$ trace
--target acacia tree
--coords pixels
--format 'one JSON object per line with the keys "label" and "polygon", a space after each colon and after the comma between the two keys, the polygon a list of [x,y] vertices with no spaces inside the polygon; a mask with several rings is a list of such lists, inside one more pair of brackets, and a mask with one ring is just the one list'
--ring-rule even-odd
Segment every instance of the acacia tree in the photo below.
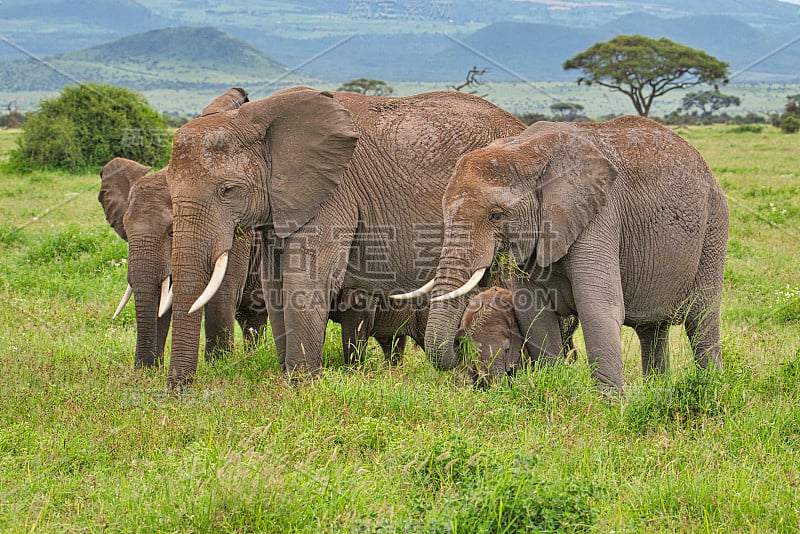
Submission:
{"label": "acacia tree", "polygon": [[722,93],[717,90],[709,90],[698,92],[691,92],[685,95],[682,100],[681,108],[687,111],[694,107],[700,111],[700,116],[704,118],[709,116],[721,109],[732,106],[738,106],[742,103],[739,97]]}
{"label": "acacia tree", "polygon": [[578,103],[570,102],[558,102],[550,105],[551,111],[555,114],[554,119],[561,121],[574,121],[580,116],[584,109],[584,106]]}
{"label": "acacia tree", "polygon": [[394,91],[392,87],[388,85],[385,81],[365,78],[358,78],[346,82],[339,87],[337,91],[351,92],[356,93],[380,96],[390,96]]}
{"label": "acacia tree", "polygon": [[595,44],[585,51],[566,61],[563,65],[564,70],[583,70],[583,75],[577,81],[588,86],[596,84],[622,93],[629,97],[638,113],[643,116],[648,115],[654,99],[672,90],[682,89],[706,83],[717,89],[719,85],[727,83],[727,64],[699,50],[662,38],[657,40],[638,35],[619,35],[609,41]]}

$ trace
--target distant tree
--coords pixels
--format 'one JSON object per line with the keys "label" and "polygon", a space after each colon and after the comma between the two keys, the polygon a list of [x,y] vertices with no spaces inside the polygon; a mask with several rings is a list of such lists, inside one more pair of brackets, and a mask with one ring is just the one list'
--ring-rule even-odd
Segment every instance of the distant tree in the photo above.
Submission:
{"label": "distant tree", "polygon": [[664,38],[656,40],[638,35],[619,35],[609,41],[595,44],[585,51],[566,61],[563,65],[564,70],[582,70],[584,75],[577,80],[579,84],[591,85],[596,84],[622,93],[629,97],[639,115],[647,116],[655,99],[670,91],[710,83],[716,90],[720,84],[727,83],[727,64],[703,52]]}
{"label": "distant tree", "polygon": [[24,126],[18,143],[19,147],[11,153],[11,162],[21,168],[51,167],[72,171],[99,167],[115,157],[125,157],[148,165],[161,167],[169,160],[171,137],[166,129],[166,123],[161,115],[151,108],[143,96],[126,88],[93,84],[83,84],[78,86],[66,86],[57,97],[41,101],[36,112],[30,115]]}
{"label": "distant tree", "polygon": [[787,96],[787,102],[785,106],[784,115],[792,116],[800,118],[800,94],[796,94]]}
{"label": "distant tree", "polygon": [[380,80],[362,78],[358,78],[346,82],[339,87],[337,91],[351,92],[356,93],[379,96],[388,96],[394,93],[394,89],[384,81]]}
{"label": "distant tree", "polygon": [[536,112],[529,112],[518,115],[517,114],[517,118],[525,124],[530,125],[536,122],[543,121],[549,121],[550,117],[544,114]]}
{"label": "distant tree", "polygon": [[707,117],[719,110],[728,107],[735,106],[739,106],[741,102],[740,98],[733,95],[724,94],[716,90],[706,90],[708,91],[694,92],[689,93],[683,97],[681,107],[683,110],[688,111],[692,108],[697,108],[695,114],[699,111],[700,117]]}
{"label": "distant tree", "polygon": [[[779,114],[777,113],[770,115],[770,121],[773,125],[783,129],[783,121],[787,118],[793,118],[800,119],[800,94],[796,94],[794,95],[787,95],[785,107],[783,112]],[[787,123],[790,130],[792,127],[792,120]]]}
{"label": "distant tree", "polygon": [[[460,84],[450,86],[455,90],[461,92],[465,92],[468,94],[476,94],[477,90],[472,88],[485,84],[484,83],[481,77],[488,71],[485,67],[480,69],[476,66],[473,66],[467,73],[465,81]],[[473,89],[469,91],[463,91],[466,89]]]}
{"label": "distant tree", "polygon": [[571,102],[558,102],[550,105],[550,108],[554,115],[555,120],[562,121],[574,121],[580,117],[582,117],[582,113],[584,109],[584,106],[580,104]]}
{"label": "distant tree", "polygon": [[779,126],[782,131],[787,134],[794,133],[800,131],[800,120],[796,117],[788,115],[784,117],[781,121]]}

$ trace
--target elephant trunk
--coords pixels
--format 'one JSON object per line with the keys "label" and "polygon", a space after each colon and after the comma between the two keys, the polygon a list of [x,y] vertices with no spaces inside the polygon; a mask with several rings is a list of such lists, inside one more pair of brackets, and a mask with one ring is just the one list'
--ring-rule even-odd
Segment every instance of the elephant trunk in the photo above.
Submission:
{"label": "elephant trunk", "polygon": [[233,237],[233,224],[226,224],[211,217],[198,215],[196,206],[189,203],[183,205],[179,202],[174,202],[174,209],[172,259],[172,281],[173,293],[172,316],[172,343],[168,379],[169,384],[174,387],[191,382],[197,368],[202,313],[200,309],[192,310],[193,306],[204,291],[212,276],[212,269],[216,260],[230,249]]}
{"label": "elephant trunk", "polygon": [[137,336],[135,354],[135,368],[151,367],[156,365],[162,356],[158,346],[158,320],[157,316],[160,293],[160,286],[156,284],[149,284],[133,283],[137,329]]}
{"label": "elephant trunk", "polygon": [[160,243],[149,236],[131,236],[129,240],[128,273],[128,285],[133,288],[137,327],[137,337],[134,363],[136,368],[150,367],[161,364],[163,356],[164,342],[169,326],[169,316],[159,319],[158,316],[162,282],[169,274],[168,258],[161,256]]}
{"label": "elephant trunk", "polygon": [[[459,328],[462,315],[467,305],[468,295],[464,295],[444,300],[432,301],[428,318],[425,339],[426,352],[430,361],[439,370],[453,370],[461,361],[461,356],[456,347],[456,335]],[[436,276],[432,296],[436,297],[448,294],[462,287],[473,274],[469,267],[469,262],[460,254],[452,249],[443,249]]]}

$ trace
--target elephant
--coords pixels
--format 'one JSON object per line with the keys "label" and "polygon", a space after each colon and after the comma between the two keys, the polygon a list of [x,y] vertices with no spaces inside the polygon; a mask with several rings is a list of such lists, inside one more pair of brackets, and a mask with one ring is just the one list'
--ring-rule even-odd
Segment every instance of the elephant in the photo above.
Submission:
{"label": "elephant", "polygon": [[450,173],[459,157],[496,139],[521,133],[526,126],[509,113],[476,96],[449,91],[394,98],[292,87],[229,111],[195,119],[176,130],[167,178],[174,209],[174,234],[172,254],[174,297],[172,351],[168,381],[174,387],[190,382],[197,369],[199,318],[195,312],[215,293],[220,276],[226,269],[233,231],[237,226],[260,229],[264,237],[262,278],[280,365],[291,380],[314,376],[321,370],[325,328],[332,305],[343,291],[364,291],[380,308],[391,309],[388,295],[411,288],[433,275],[442,241],[442,221],[439,205]]}
{"label": "elephant", "polygon": [[[471,297],[462,316],[456,336],[457,345],[461,354],[461,359],[465,361],[467,371],[477,386],[487,386],[494,383],[505,375],[512,375],[531,359],[524,346],[524,337],[520,330],[513,301],[513,294],[511,290],[494,285]],[[572,338],[579,325],[577,317],[569,316],[560,318],[560,331],[564,356],[570,355],[574,348]]]}
{"label": "elephant", "polygon": [[459,328],[456,334],[457,342],[468,372],[477,386],[490,385],[507,374],[512,375],[525,364],[528,358],[524,350],[524,340],[517,323],[513,303],[512,291],[497,286],[493,286],[475,295],[470,299],[461,319]]}
{"label": "elephant", "polygon": [[346,364],[363,363],[365,356],[367,338],[374,337],[380,346],[387,361],[393,365],[399,362],[405,350],[409,337],[424,349],[424,338],[427,321],[427,307],[410,305],[402,306],[393,306],[389,308],[378,307],[364,292],[343,290],[330,314],[330,319],[341,324],[342,345]]}
{"label": "elephant", "polygon": [[[98,197],[108,221],[117,234],[128,242],[128,287],[113,317],[120,313],[132,294],[135,295],[137,338],[134,361],[135,368],[161,365],[171,317],[170,304],[172,296],[170,286],[173,221],[172,204],[166,181],[167,167],[148,175],[150,168],[125,158],[115,158],[101,169],[101,187]],[[267,323],[267,316],[260,283],[260,236],[240,234],[240,236],[234,240],[231,251],[231,265],[218,293],[206,306],[206,358],[212,359],[221,352],[233,349],[233,320],[238,320],[247,343],[257,342],[259,328]],[[207,114],[232,106],[220,104],[221,97],[203,111]]]}
{"label": "elephant", "polygon": [[519,135],[495,141],[460,158],[442,199],[445,238],[435,278],[424,287],[432,297],[425,343],[429,359],[440,369],[452,369],[460,362],[454,345],[467,294],[482,282],[497,253],[506,253],[527,273],[514,292],[514,306],[528,352],[533,357],[555,362],[562,350],[558,318],[576,314],[582,326],[588,359],[600,391],[624,395],[621,337],[621,325],[633,326],[640,340],[644,375],[665,371],[668,363],[668,332],[670,324],[684,324],[698,366],[722,368],[719,323],[728,230],[728,207],[723,191],[703,158],[691,145],[670,130],[647,118],[627,116],[600,123],[536,123]]}

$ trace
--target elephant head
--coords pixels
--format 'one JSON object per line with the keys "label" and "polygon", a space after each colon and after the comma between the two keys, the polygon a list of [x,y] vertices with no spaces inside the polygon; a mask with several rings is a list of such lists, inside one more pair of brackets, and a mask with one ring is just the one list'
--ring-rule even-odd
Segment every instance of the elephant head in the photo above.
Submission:
{"label": "elephant head", "polygon": [[287,237],[314,217],[320,205],[330,197],[342,179],[358,138],[348,112],[329,93],[306,88],[282,90],[263,100],[243,104],[237,109],[222,111],[195,119],[176,130],[167,179],[173,204],[174,234],[172,257],[174,298],[173,311],[173,336],[169,381],[174,384],[189,380],[196,370],[199,344],[200,315],[196,312],[214,295],[224,275],[236,226],[247,228],[271,225],[279,238]]}
{"label": "elephant head", "polygon": [[517,324],[511,291],[495,286],[481,292],[471,298],[461,320],[460,327],[457,333],[457,338],[462,358],[466,359],[466,367],[477,386],[484,386],[492,384],[507,374],[512,374],[523,365],[523,339]]}
{"label": "elephant head", "polygon": [[464,296],[484,279],[498,252],[505,252],[519,265],[530,271],[546,269],[565,255],[574,241],[606,203],[610,185],[616,180],[617,170],[597,149],[592,138],[569,125],[542,122],[533,125],[518,136],[497,140],[486,147],[467,153],[459,160],[443,197],[445,232],[441,256],[433,286],[433,297],[426,334],[426,346],[431,361],[440,369],[453,369],[459,362],[458,352],[454,349],[459,320],[465,307]]}
{"label": "elephant head", "polygon": [[166,169],[147,175],[150,168],[125,158],[115,158],[101,169],[101,186],[99,197],[108,221],[117,233],[128,242],[128,268],[127,272],[128,288],[114,316],[119,314],[131,295],[135,294],[137,337],[135,356],[135,367],[156,365],[161,360],[170,319],[169,313],[159,319],[159,308],[166,312],[169,305],[169,279],[171,267],[172,227],[172,205],[165,179]]}

